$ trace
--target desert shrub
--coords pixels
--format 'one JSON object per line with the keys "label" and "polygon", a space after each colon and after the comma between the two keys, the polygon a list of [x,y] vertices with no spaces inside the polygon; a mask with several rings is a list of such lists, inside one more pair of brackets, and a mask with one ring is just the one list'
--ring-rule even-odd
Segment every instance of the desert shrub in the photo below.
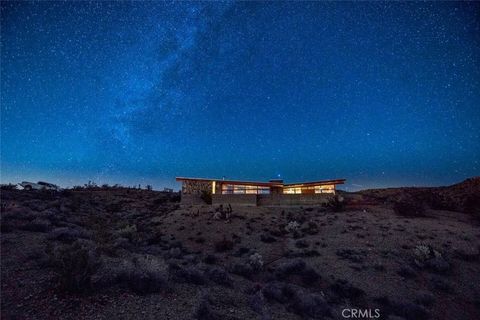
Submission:
{"label": "desert shrub", "polygon": [[275,273],[276,277],[282,279],[291,274],[299,274],[305,269],[306,265],[305,261],[304,261],[300,259],[293,259],[295,260],[288,261],[281,264],[277,267],[275,269]]}
{"label": "desert shrub", "polygon": [[283,304],[287,304],[289,309],[293,311],[297,314],[305,318],[322,318],[331,314],[331,310],[323,295],[309,292],[299,287],[284,283],[275,281],[267,284],[262,290],[263,295],[269,300],[273,300]]}
{"label": "desert shrub", "polygon": [[224,208],[221,204],[217,209],[216,207],[215,211],[213,215],[213,218],[217,220],[223,219],[224,220],[228,220],[231,218],[233,210],[231,205],[229,204]]}
{"label": "desert shrub", "polygon": [[270,318],[266,312],[265,304],[265,300],[264,296],[261,291],[258,291],[249,297],[249,304],[253,311],[262,316],[263,316],[262,319],[270,319]]}
{"label": "desert shrub", "polygon": [[15,184],[7,183],[9,184],[4,184],[0,185],[0,190],[6,190],[4,191],[11,190],[17,190],[17,185]]}
{"label": "desert shrub", "polygon": [[356,287],[346,280],[342,279],[337,279],[330,287],[332,291],[332,292],[337,298],[341,299],[343,298],[354,299],[364,295],[366,293],[361,289]]}
{"label": "desert shrub", "polygon": [[181,196],[180,192],[174,192],[176,193],[172,193],[170,197],[170,201],[173,202],[180,202],[181,200]]}
{"label": "desert shrub", "polygon": [[35,232],[48,232],[51,227],[51,225],[49,221],[41,218],[35,218],[35,219],[31,221],[26,223],[22,228],[24,230]]}
{"label": "desert shrub", "polygon": [[206,274],[209,279],[210,280],[216,283],[224,286],[231,287],[233,282],[231,277],[230,276],[227,271],[220,267],[215,267],[207,269]]}
{"label": "desert shrub", "polygon": [[402,317],[408,320],[422,320],[430,318],[429,313],[427,309],[421,305],[411,302],[392,302],[389,307],[390,311],[394,314]]}
{"label": "desert shrub", "polygon": [[63,197],[68,197],[66,198],[73,196],[74,193],[72,189],[64,189],[59,192],[59,194]]}
{"label": "desert shrub", "polygon": [[157,292],[168,289],[168,283],[165,269],[161,261],[154,257],[150,256],[141,256],[139,257],[135,257],[131,260],[125,260],[121,263],[119,268],[118,281],[122,284],[124,284],[133,291],[140,294],[156,293]]}
{"label": "desert shrub", "polygon": [[215,264],[217,261],[217,257],[214,255],[210,254],[206,256],[205,257],[203,260],[204,263],[209,264]]}
{"label": "desert shrub", "polygon": [[202,189],[201,195],[201,199],[207,204],[212,204],[212,195],[211,191],[203,190]]}
{"label": "desert shrub", "polygon": [[309,221],[307,227],[303,231],[311,235],[313,235],[318,234],[319,230],[318,224],[313,221]]}
{"label": "desert shrub", "polygon": [[168,198],[164,196],[160,196],[162,197],[156,198],[157,199],[153,200],[153,203],[152,208],[157,208],[155,207],[161,206],[167,203],[168,202]]}
{"label": "desert shrub", "polygon": [[260,270],[262,269],[264,264],[263,257],[258,253],[253,253],[249,258],[249,263],[253,270]]}
{"label": "desert shrub", "polygon": [[260,239],[262,242],[267,243],[271,243],[276,242],[276,238],[268,234],[261,234]]}
{"label": "desert shrub", "polygon": [[122,202],[118,201],[117,202],[113,202],[109,204],[105,207],[106,210],[111,213],[115,213],[119,212],[123,209],[123,205]]}
{"label": "desert shrub", "polygon": [[300,226],[300,224],[296,221],[290,221],[285,227],[285,231],[289,232],[293,232],[292,233],[298,230]]}
{"label": "desert shrub", "polygon": [[399,215],[405,216],[412,217],[424,216],[425,212],[425,209],[421,201],[418,200],[412,197],[404,197],[394,203],[393,208],[394,212]]}
{"label": "desert shrub", "polygon": [[91,278],[99,268],[101,265],[101,260],[95,248],[87,246],[86,244],[76,240],[72,245],[63,245],[55,247],[52,251],[48,252],[50,263],[57,275],[59,280],[60,288],[65,291],[72,292],[84,292],[89,291],[92,287]]}
{"label": "desert shrub", "polygon": [[344,211],[345,207],[345,202],[343,197],[339,195],[335,195],[335,196],[331,198],[328,202],[326,206],[335,212],[339,212]]}
{"label": "desert shrub", "polygon": [[134,240],[134,238],[137,232],[137,226],[135,225],[128,225],[118,230],[117,233],[120,237],[126,238],[130,240],[130,241]]}
{"label": "desert shrub", "polygon": [[455,204],[453,200],[447,197],[441,195],[435,192],[430,191],[426,191],[421,197],[423,201],[426,205],[432,209],[437,210],[455,210]]}
{"label": "desert shrub", "polygon": [[201,270],[194,266],[184,268],[175,263],[171,263],[168,267],[168,271],[173,280],[177,282],[184,283],[189,283],[198,285],[202,285],[206,282],[204,273]]}
{"label": "desert shrub", "polygon": [[421,244],[414,247],[414,263],[421,268],[426,267],[436,272],[445,272],[450,269],[450,265],[443,257],[440,252],[439,252],[432,247],[428,245]]}
{"label": "desert shrub", "polygon": [[318,318],[324,318],[324,316],[330,316],[331,312],[329,305],[323,296],[315,293],[311,293],[301,289],[299,289],[294,292],[290,305],[290,308],[296,313],[305,318],[311,317]]}
{"label": "desert shrub", "polygon": [[88,232],[80,227],[76,228],[62,227],[61,227],[53,229],[48,235],[47,238],[51,240],[56,240],[66,242],[72,242],[78,239],[88,239],[90,236]]}
{"label": "desert shrub", "polygon": [[236,263],[231,267],[230,271],[235,274],[240,275],[246,278],[251,278],[254,273],[254,269],[253,268],[250,264],[244,263]]}
{"label": "desert shrub", "polygon": [[195,308],[193,316],[193,319],[202,320],[213,320],[222,319],[222,317],[214,311],[212,309],[210,305],[210,301],[207,290],[203,290],[199,293],[199,297],[198,302]]}
{"label": "desert shrub", "polygon": [[233,247],[234,246],[233,241],[227,240],[225,236],[224,236],[222,240],[216,242],[214,245],[217,252],[223,252],[231,250]]}
{"label": "desert shrub", "polygon": [[474,215],[474,217],[480,220],[480,195],[469,195],[465,200],[463,206],[464,210],[463,211]]}
{"label": "desert shrub", "polygon": [[285,283],[281,282],[274,281],[268,283],[263,287],[262,292],[265,298],[269,300],[273,300],[281,303],[285,303],[292,297],[293,291],[291,286]]}

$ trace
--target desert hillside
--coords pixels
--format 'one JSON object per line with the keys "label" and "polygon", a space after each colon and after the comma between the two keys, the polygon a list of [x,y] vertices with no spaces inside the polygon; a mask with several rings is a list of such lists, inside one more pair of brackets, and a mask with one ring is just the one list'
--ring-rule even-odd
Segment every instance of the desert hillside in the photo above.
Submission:
{"label": "desert hillside", "polygon": [[341,319],[344,309],[379,310],[380,319],[480,319],[480,227],[478,216],[479,177],[453,186],[442,188],[405,188],[374,190],[342,195],[343,202],[326,206],[308,207],[260,207],[180,206],[178,194],[142,190],[116,189],[67,190],[59,193],[11,190],[1,190],[1,319]]}

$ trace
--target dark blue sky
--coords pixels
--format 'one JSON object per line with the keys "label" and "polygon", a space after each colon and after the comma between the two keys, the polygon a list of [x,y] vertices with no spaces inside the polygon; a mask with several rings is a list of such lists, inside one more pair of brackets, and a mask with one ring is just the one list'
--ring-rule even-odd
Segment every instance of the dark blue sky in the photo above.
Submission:
{"label": "dark blue sky", "polygon": [[280,176],[288,181],[346,178],[348,190],[370,187],[450,184],[480,173],[480,3],[347,3],[343,2],[273,3],[52,2],[20,3],[1,1],[1,181],[46,180],[64,185],[81,184],[91,179],[99,183],[152,184],[157,188],[174,185],[174,176],[223,177],[256,180]]}

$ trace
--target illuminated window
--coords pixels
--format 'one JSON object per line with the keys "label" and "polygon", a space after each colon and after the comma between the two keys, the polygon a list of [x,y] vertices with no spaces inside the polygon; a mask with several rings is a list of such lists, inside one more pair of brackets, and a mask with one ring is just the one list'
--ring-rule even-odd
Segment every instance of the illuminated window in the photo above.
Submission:
{"label": "illuminated window", "polygon": [[256,186],[246,185],[240,185],[224,184],[226,185],[222,185],[222,194],[266,194],[270,193],[270,189],[267,187]]}

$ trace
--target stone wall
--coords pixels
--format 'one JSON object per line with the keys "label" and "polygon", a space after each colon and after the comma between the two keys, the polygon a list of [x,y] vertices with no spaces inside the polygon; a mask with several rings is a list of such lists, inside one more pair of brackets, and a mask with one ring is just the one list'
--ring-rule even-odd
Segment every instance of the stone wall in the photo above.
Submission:
{"label": "stone wall", "polygon": [[212,197],[212,204],[215,205],[223,204],[224,205],[228,204],[237,205],[247,205],[256,206],[257,204],[257,195],[255,194],[213,194]]}
{"label": "stone wall", "polygon": [[321,205],[328,202],[335,195],[331,194],[258,194],[260,195],[252,194],[212,194],[212,204],[217,205],[221,204],[261,206],[304,205]]}
{"label": "stone wall", "polygon": [[212,182],[210,181],[185,180],[184,180],[182,183],[182,195],[185,194],[202,194],[202,191],[212,192]]}
{"label": "stone wall", "polygon": [[262,206],[288,205],[320,205],[328,202],[335,195],[331,194],[278,194],[280,195],[272,194],[266,195],[258,195],[257,201],[257,205]]}

